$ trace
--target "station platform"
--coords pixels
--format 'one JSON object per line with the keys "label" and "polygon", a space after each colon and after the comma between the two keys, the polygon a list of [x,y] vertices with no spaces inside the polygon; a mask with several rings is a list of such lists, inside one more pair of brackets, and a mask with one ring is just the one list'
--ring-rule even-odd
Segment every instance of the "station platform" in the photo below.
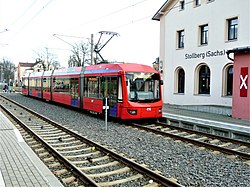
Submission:
{"label": "station platform", "polygon": [[234,134],[246,136],[245,137],[250,140],[250,121],[248,120],[235,119],[230,116],[225,115],[206,112],[197,111],[185,109],[177,108],[167,104],[164,104],[163,111],[163,117],[170,120],[177,120],[189,123],[197,124],[198,125],[211,130],[209,131],[214,131],[218,130],[221,132],[223,131],[228,132],[228,137],[234,138]]}
{"label": "station platform", "polygon": [[12,124],[4,114],[0,110],[0,187],[53,187],[61,187],[63,186],[60,182],[36,155],[28,145],[26,144],[17,128]]}

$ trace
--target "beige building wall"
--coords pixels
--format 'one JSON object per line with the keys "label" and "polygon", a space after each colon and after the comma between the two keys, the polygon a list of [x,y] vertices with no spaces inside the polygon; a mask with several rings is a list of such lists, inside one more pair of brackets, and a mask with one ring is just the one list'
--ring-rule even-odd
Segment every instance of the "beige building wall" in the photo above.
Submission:
{"label": "beige building wall", "polygon": [[[250,0],[200,0],[200,5],[195,6],[195,1],[185,0],[168,0],[160,8],[153,17],[153,20],[158,20],[160,29],[160,50],[159,55],[160,59],[163,63],[163,70],[164,88],[163,97],[164,103],[167,103],[177,105],[209,105],[232,106],[232,97],[223,95],[224,91],[223,90],[223,72],[226,66],[233,63],[233,62],[228,59],[225,52],[229,49],[250,45]],[[206,64],[210,69],[210,94],[197,94],[197,83],[197,70],[202,64]],[[238,17],[238,36],[236,40],[230,41],[227,40],[227,19]],[[176,91],[176,70],[181,67],[185,72],[185,92],[179,95]],[[200,45],[200,26],[208,23],[208,45]],[[177,48],[177,32],[184,29],[184,48]],[[203,56],[187,58],[188,56],[192,56],[192,54],[206,54]],[[211,53],[218,54],[217,51],[219,51],[220,55],[205,55]],[[184,9],[181,10],[181,2],[184,2]]]}

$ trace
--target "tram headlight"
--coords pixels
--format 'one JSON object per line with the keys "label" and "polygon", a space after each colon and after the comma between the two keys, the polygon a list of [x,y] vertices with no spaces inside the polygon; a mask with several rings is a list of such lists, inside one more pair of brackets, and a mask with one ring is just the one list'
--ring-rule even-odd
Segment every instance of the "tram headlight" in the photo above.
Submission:
{"label": "tram headlight", "polygon": [[137,110],[133,110],[127,109],[127,112],[132,115],[137,115]]}
{"label": "tram headlight", "polygon": [[157,111],[160,113],[162,113],[162,109],[161,108]]}

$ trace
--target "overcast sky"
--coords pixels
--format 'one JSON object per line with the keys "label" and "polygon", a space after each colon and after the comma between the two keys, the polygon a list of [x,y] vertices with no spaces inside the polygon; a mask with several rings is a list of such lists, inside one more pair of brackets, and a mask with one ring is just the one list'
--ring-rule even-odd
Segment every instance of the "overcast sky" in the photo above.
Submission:
{"label": "overcast sky", "polygon": [[[99,38],[98,31],[110,31],[119,33],[120,37],[115,37],[105,46],[101,52],[104,59],[145,64],[151,65],[155,58],[159,56],[159,32],[160,26],[158,21],[152,20],[152,17],[163,4],[165,0],[94,0],[21,0],[0,0],[0,58],[6,57],[11,60],[16,64],[19,62],[34,62],[37,57],[36,53],[47,48],[51,53],[56,54],[58,60],[62,66],[66,66],[72,45],[76,42],[82,40],[87,40],[93,33],[95,43]],[[55,33],[57,37],[53,36]]]}

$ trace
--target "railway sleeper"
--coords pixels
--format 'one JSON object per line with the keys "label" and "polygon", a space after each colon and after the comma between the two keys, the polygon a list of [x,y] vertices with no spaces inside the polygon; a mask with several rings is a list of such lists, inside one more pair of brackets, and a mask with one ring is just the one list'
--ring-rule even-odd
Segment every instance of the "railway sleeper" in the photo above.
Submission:
{"label": "railway sleeper", "polygon": [[66,134],[62,136],[59,135],[55,136],[44,137],[42,136],[43,139],[49,142],[50,141],[58,141],[59,137],[62,141],[74,140],[75,138],[68,134]]}
{"label": "railway sleeper", "polygon": [[230,145],[232,145],[232,143],[230,142],[226,142],[228,143],[225,143],[217,146],[222,147],[226,147]]}
{"label": "railway sleeper", "polygon": [[183,135],[187,133],[188,132],[181,132],[174,134],[176,135],[180,136],[178,135]]}
{"label": "railway sleeper", "polygon": [[[105,160],[110,158],[110,157],[106,155],[107,156],[97,157],[99,158],[94,158],[92,159],[92,163]],[[80,161],[72,161],[72,163],[76,165],[81,164],[85,164],[90,162],[87,160],[82,160]]]}
{"label": "railway sleeper", "polygon": [[[45,133],[55,130],[55,128],[53,127],[40,124],[38,124],[34,127],[32,128],[36,128],[36,129],[40,131],[38,132],[44,132]],[[43,127],[42,129],[40,128]]]}
{"label": "railway sleeper", "polygon": [[117,161],[112,161],[114,162],[110,162],[105,164],[93,166],[87,167],[80,167],[79,169],[83,171],[93,170],[102,168],[107,167],[118,165],[120,163]]}
{"label": "railway sleeper", "polygon": [[190,134],[183,137],[187,138],[191,138],[197,136],[197,134]]}
{"label": "railway sleeper", "polygon": [[48,143],[54,144],[51,146],[55,147],[68,146],[72,146],[72,144],[78,144],[82,142],[80,140],[76,140],[72,142],[66,142],[52,141],[48,141]]}
{"label": "railway sleeper", "polygon": [[127,172],[131,170],[129,167],[125,167],[115,170],[107,172],[99,173],[91,174],[87,174],[88,177],[93,178],[98,178],[112,175],[117,174],[123,173]]}
{"label": "railway sleeper", "polygon": [[60,166],[62,165],[58,162],[53,162],[55,163],[49,164],[49,167],[55,168]]}
{"label": "railway sleeper", "polygon": [[217,139],[215,139],[210,141],[211,144],[215,144],[221,141]]}
{"label": "railway sleeper", "polygon": [[38,156],[41,157],[45,157],[51,154],[48,152],[44,152],[42,153],[38,153]]}
{"label": "railway sleeper", "polygon": [[54,174],[58,176],[63,175],[66,173],[68,173],[68,170],[64,169],[60,169],[62,170],[58,170],[54,171]]}
{"label": "railway sleeper", "polygon": [[54,157],[50,156],[52,157],[47,157],[43,159],[45,163],[46,162],[50,162],[55,160]]}
{"label": "railway sleeper", "polygon": [[167,127],[166,128],[162,128],[161,131],[169,131],[171,129]]}
{"label": "railway sleeper", "polygon": [[174,133],[179,131],[177,130],[171,130],[166,132],[170,133]]}
{"label": "railway sleeper", "polygon": [[68,184],[72,183],[77,179],[73,176],[70,177],[61,179],[63,180],[62,181],[64,184]]}
{"label": "railway sleeper", "polygon": [[160,126],[150,126],[150,129],[161,130],[163,128]]}
{"label": "railway sleeper", "polygon": [[200,141],[207,140],[209,138],[207,137],[201,137],[194,140]]}
{"label": "railway sleeper", "polygon": [[42,144],[33,144],[35,145],[30,145],[30,147],[34,149],[39,149],[37,148],[43,147]]}
{"label": "railway sleeper", "polygon": [[47,136],[45,135],[50,136],[52,134],[53,135],[54,134],[58,134],[64,131],[61,130],[59,129],[55,129],[50,131],[44,132],[44,136]]}
{"label": "railway sleeper", "polygon": [[73,146],[61,147],[56,148],[57,151],[61,151],[60,150],[64,151],[65,149],[65,151],[69,149],[77,149],[77,150],[82,147],[85,147],[87,145],[84,143],[76,145]]}
{"label": "railway sleeper", "polygon": [[90,147],[86,148],[72,150],[60,150],[60,153],[65,154],[75,153],[87,151],[91,151],[93,149]]}
{"label": "railway sleeper", "polygon": [[248,148],[247,146],[240,146],[240,147],[233,149],[233,150],[237,151]]}
{"label": "railway sleeper", "polygon": [[68,159],[72,159],[81,157],[85,157],[83,158],[87,157],[99,154],[102,152],[99,151],[95,151],[95,152],[84,154],[78,155],[74,155],[64,156]]}
{"label": "railway sleeper", "polygon": [[142,178],[143,178],[143,175],[139,174],[138,174],[131,176],[127,178],[113,181],[107,182],[98,183],[99,186],[105,186],[103,187],[109,186],[118,185],[120,184],[129,182],[135,180]]}
{"label": "railway sleeper", "polygon": [[250,165],[250,160],[249,160],[245,162],[246,164]]}
{"label": "railway sleeper", "polygon": [[58,132],[49,133],[49,132],[44,133],[40,133],[40,136],[44,138],[47,137],[63,136],[68,135],[64,132],[62,131]]}

